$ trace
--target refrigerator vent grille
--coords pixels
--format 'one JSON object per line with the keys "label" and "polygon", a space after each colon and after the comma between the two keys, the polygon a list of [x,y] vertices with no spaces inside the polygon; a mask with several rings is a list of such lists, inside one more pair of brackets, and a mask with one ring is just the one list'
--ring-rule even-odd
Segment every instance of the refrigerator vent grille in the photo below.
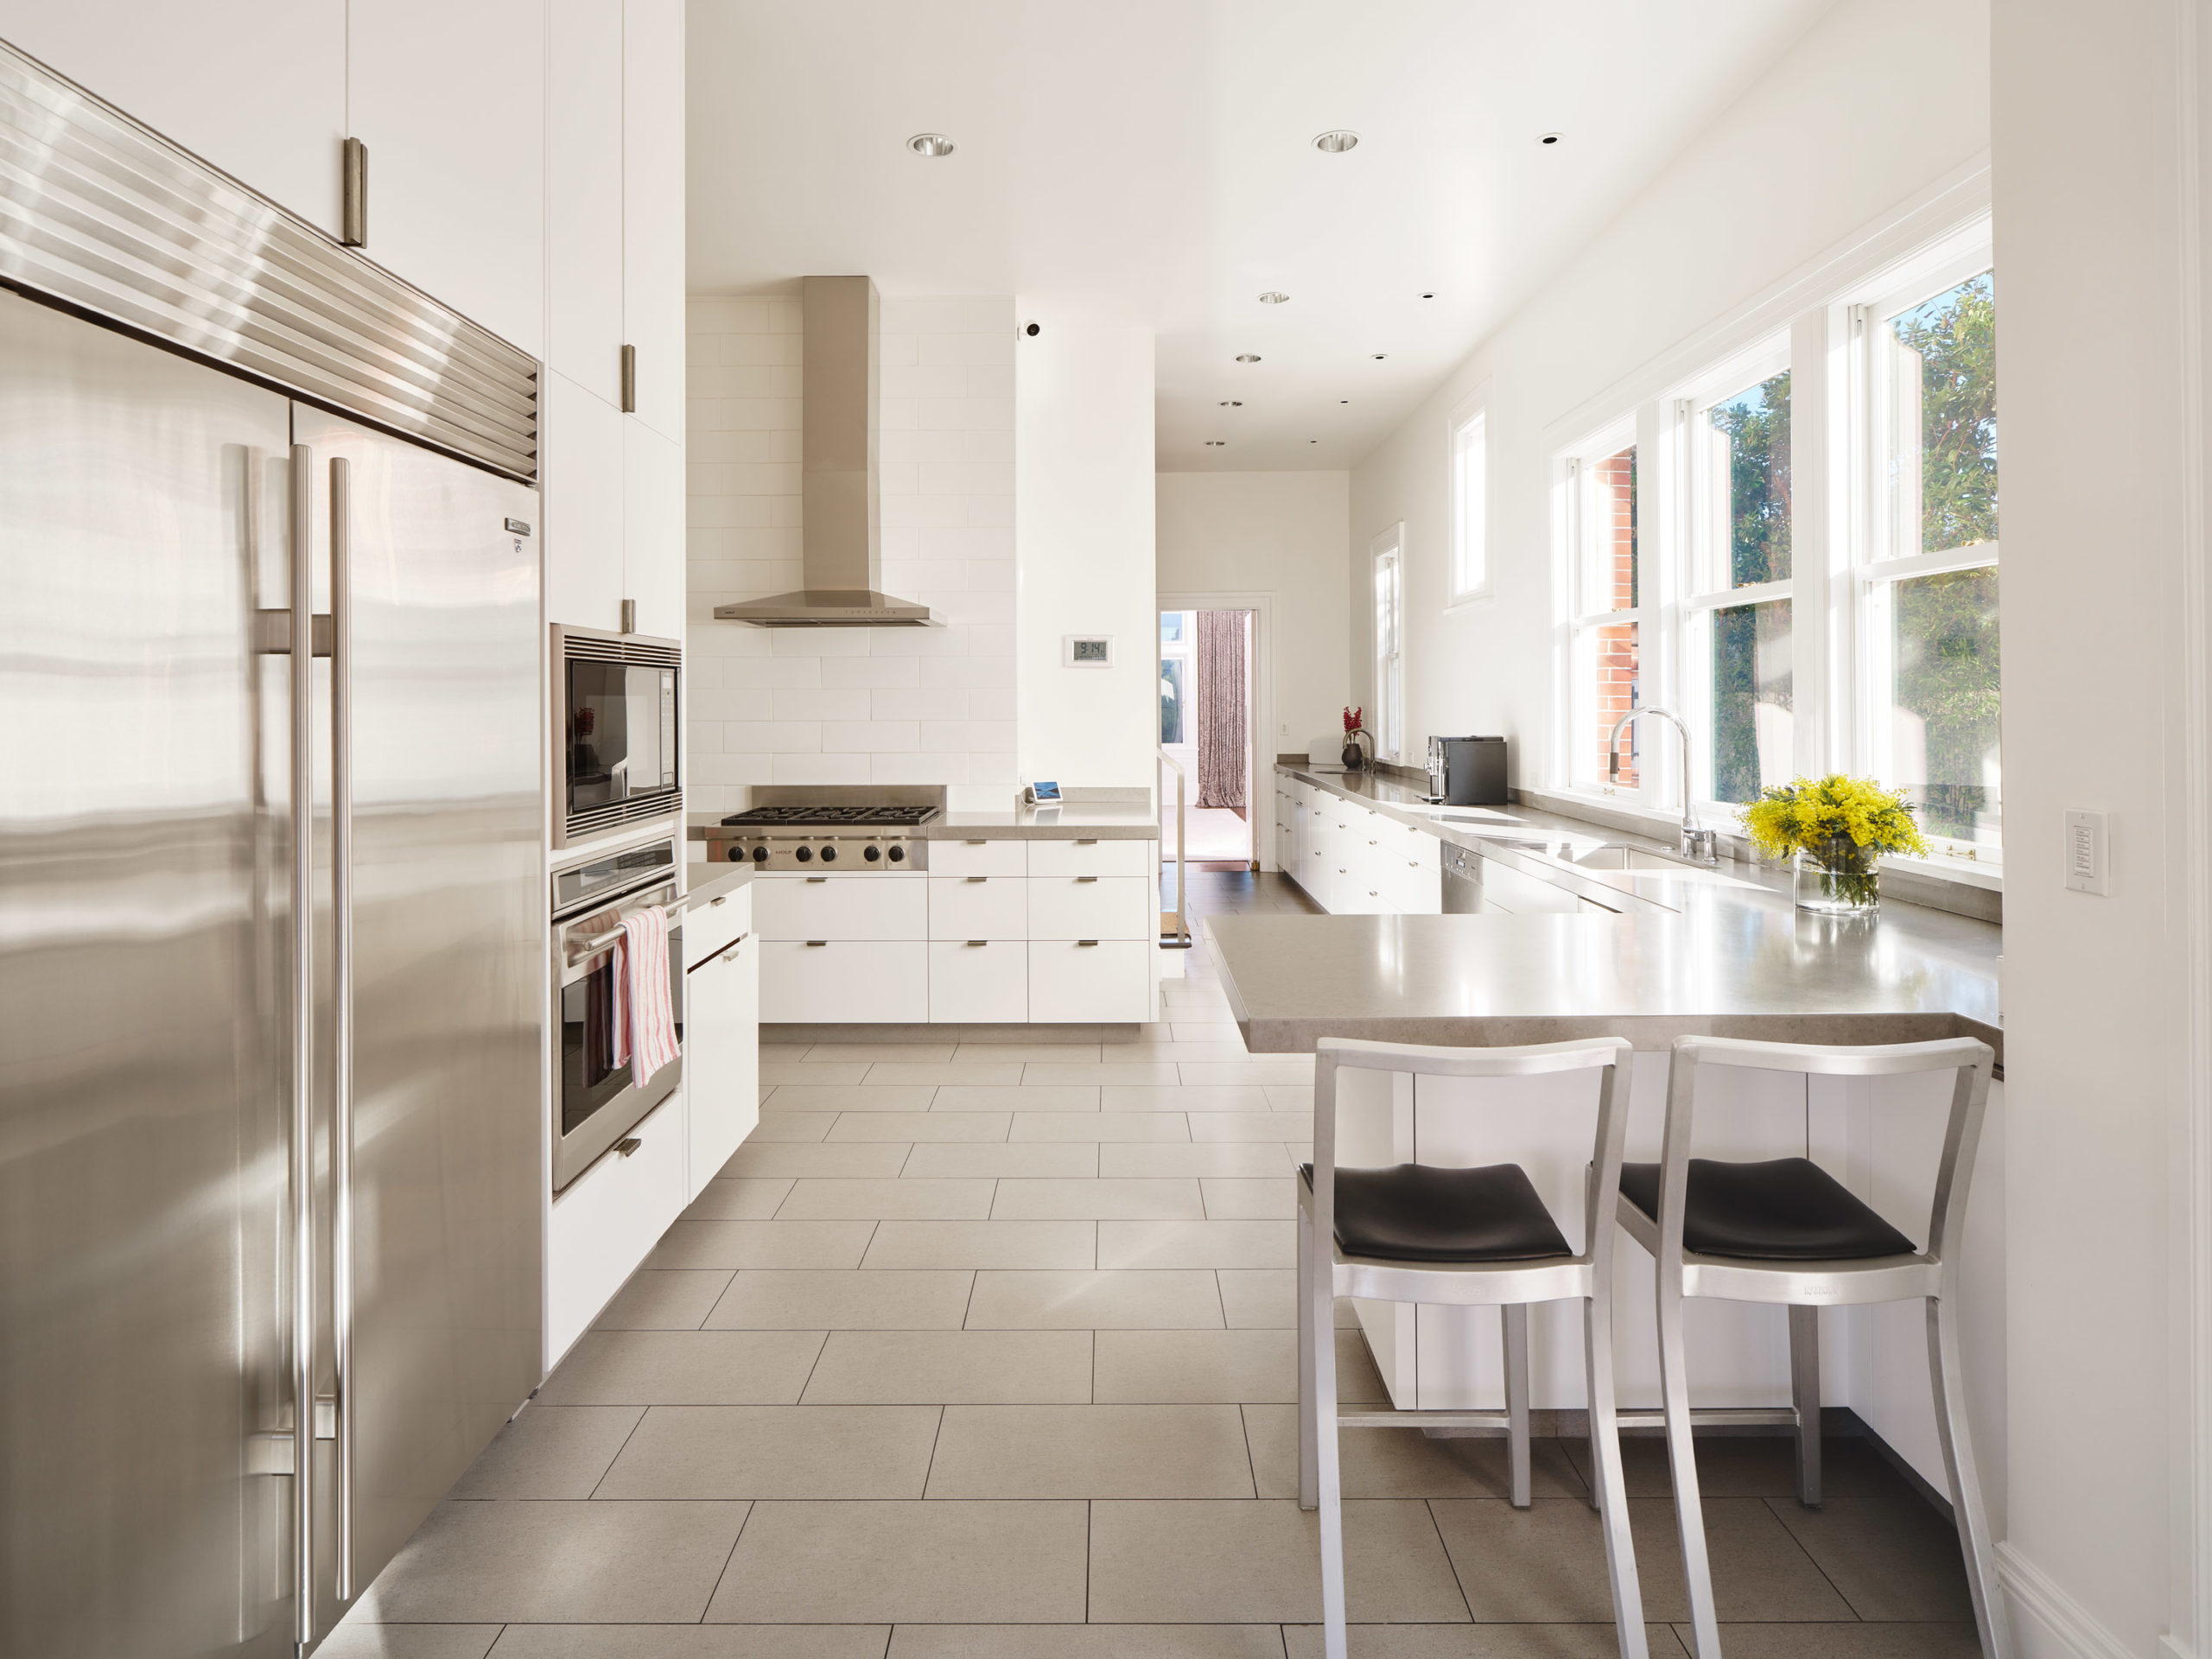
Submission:
{"label": "refrigerator vent grille", "polygon": [[677,648],[615,639],[603,639],[571,629],[564,633],[562,650],[565,658],[620,662],[675,668],[681,668],[681,651]]}
{"label": "refrigerator vent grille", "polygon": [[13,48],[0,42],[0,282],[48,297],[529,483],[538,478],[538,366],[534,359],[435,302]]}
{"label": "refrigerator vent grille", "polygon": [[570,839],[640,821],[679,813],[683,804],[680,792],[671,791],[566,814],[566,833]]}

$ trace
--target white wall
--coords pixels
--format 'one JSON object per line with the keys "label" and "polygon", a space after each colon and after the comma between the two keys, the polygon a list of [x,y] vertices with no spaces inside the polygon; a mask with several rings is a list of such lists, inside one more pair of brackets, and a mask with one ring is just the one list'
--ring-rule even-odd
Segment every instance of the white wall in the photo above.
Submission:
{"label": "white wall", "polygon": [[[1623,414],[1661,388],[1633,382],[1671,348],[1815,259],[1938,179],[1973,162],[1988,143],[1986,7],[1974,0],[1927,6],[1904,0],[1845,0],[1645,188],[1625,212],[1469,359],[1351,474],[1348,649],[1353,702],[1373,703],[1366,543],[1380,531],[1406,521],[1408,729],[1416,741],[1434,732],[1502,733],[1512,740],[1514,782],[1549,784],[1554,717],[1549,456],[1582,434],[1552,429],[1617,385],[1621,397],[1592,420]],[[1448,511],[1446,423],[1450,410],[1489,381],[1493,596],[1444,615]]]}
{"label": "white wall", "polygon": [[[1019,591],[1016,615],[1020,774],[1084,786],[1149,787],[1157,737],[1153,337],[1148,328],[1023,298],[1020,315],[1043,323],[1039,335],[1020,337],[1016,350],[1014,502]],[[1077,632],[1108,633],[1114,638],[1114,664],[1105,670],[1062,666],[1063,636]]]}
{"label": "white wall", "polygon": [[1315,737],[1334,737],[1340,732],[1342,707],[1350,702],[1348,645],[1340,597],[1347,589],[1350,477],[1341,471],[1258,473],[1162,473],[1157,476],[1157,586],[1160,594],[1265,594],[1272,595],[1274,729],[1259,734],[1262,760],[1279,753],[1304,752]]}
{"label": "white wall", "polygon": [[1014,310],[1011,298],[884,299],[881,303],[881,506],[884,591],[927,603],[949,626],[930,629],[766,629],[712,619],[714,606],[800,587],[803,321],[795,283],[772,296],[691,297],[689,307],[688,551],[691,807],[732,810],[744,785],[908,783],[975,786],[1002,799],[1014,785]]}

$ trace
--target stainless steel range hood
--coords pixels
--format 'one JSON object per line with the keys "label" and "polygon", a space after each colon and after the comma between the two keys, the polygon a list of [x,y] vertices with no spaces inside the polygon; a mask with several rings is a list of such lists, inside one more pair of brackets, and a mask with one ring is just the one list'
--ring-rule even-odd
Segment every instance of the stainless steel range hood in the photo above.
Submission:
{"label": "stainless steel range hood", "polygon": [[770,627],[828,626],[920,626],[938,625],[926,606],[880,593],[880,533],[878,458],[880,430],[879,299],[871,277],[828,276],[804,279],[803,587],[798,590],[715,607],[714,617]]}

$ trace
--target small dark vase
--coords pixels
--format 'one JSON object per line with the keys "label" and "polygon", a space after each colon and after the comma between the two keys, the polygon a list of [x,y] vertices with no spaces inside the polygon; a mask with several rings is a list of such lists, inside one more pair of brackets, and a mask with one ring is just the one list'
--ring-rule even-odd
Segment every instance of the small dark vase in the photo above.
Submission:
{"label": "small dark vase", "polygon": [[1341,755],[1342,764],[1347,771],[1355,772],[1362,770],[1363,766],[1363,750],[1357,737],[1347,736]]}

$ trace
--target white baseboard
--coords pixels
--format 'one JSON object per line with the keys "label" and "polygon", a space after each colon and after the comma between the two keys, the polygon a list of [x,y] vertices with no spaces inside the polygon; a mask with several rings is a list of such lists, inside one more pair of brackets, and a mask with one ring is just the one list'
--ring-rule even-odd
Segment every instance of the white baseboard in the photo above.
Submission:
{"label": "white baseboard", "polygon": [[2078,1659],[2139,1659],[2068,1592],[2007,1541],[1996,1546],[1999,1577],[2016,1610],[2040,1624],[2064,1651]]}

